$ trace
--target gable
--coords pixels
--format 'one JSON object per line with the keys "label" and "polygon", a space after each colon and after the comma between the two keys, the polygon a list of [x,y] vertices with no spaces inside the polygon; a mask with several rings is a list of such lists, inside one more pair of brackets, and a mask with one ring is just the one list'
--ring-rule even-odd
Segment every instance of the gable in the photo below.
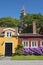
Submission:
{"label": "gable", "polygon": [[11,31],[17,31],[15,29],[11,28],[6,28],[2,30],[4,31],[8,30]]}
{"label": "gable", "polygon": [[3,35],[5,36],[7,32],[11,32],[13,36],[17,36],[18,32],[18,28],[17,27],[13,28],[8,27],[10,28],[0,27],[0,36]]}

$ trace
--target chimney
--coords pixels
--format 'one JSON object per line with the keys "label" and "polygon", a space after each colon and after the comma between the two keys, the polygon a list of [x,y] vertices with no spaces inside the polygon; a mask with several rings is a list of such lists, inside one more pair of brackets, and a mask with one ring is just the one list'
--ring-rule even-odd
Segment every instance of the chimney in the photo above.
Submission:
{"label": "chimney", "polygon": [[33,34],[36,34],[36,24],[34,20],[32,24],[33,30]]}

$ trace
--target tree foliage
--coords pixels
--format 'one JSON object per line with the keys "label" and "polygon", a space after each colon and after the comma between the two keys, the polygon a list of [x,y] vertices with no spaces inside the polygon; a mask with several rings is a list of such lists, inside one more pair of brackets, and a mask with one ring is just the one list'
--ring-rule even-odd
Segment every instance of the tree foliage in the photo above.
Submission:
{"label": "tree foliage", "polygon": [[[27,14],[23,19],[23,29],[24,27],[23,31],[24,29],[23,33],[25,30],[25,28],[27,32],[32,32],[32,26],[31,26],[33,21],[36,22],[37,31],[38,33],[42,24],[43,26],[43,14],[42,16],[39,12],[39,14]],[[24,25],[27,24],[27,27]],[[28,31],[28,29],[29,29],[29,30]]]}
{"label": "tree foliage", "polygon": [[3,27],[17,27],[18,23],[19,20],[11,17],[2,17],[4,18],[0,18],[0,26]]}
{"label": "tree foliage", "polygon": [[[43,26],[43,14],[42,16],[39,12],[39,14],[28,14],[25,16],[24,16],[22,21],[19,19],[10,17],[6,17],[0,18],[0,26],[3,27],[20,27],[18,28],[22,27],[23,28],[23,32],[32,32],[32,26],[31,26],[33,21],[35,21],[37,26],[37,31],[38,33],[42,24]],[[26,27],[26,25],[27,25],[27,26]]]}

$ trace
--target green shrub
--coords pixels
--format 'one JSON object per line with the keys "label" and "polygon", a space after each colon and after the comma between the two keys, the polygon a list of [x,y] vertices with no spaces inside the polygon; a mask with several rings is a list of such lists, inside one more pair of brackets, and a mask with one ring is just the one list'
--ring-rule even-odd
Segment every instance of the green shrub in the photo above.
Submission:
{"label": "green shrub", "polygon": [[16,53],[15,51],[16,55],[22,55],[23,53],[23,46],[20,42],[20,45],[19,43],[16,49]]}

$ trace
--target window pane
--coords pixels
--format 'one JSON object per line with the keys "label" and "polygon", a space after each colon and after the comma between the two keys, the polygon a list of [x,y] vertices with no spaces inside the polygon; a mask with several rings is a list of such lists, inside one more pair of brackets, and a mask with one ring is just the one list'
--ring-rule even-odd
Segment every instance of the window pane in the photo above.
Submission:
{"label": "window pane", "polygon": [[36,42],[34,42],[34,46],[36,46]]}
{"label": "window pane", "polygon": [[43,47],[43,43],[42,41],[42,45]]}
{"label": "window pane", "polygon": [[10,31],[10,36],[12,36],[11,32]]}
{"label": "window pane", "polygon": [[32,42],[32,46],[34,46],[34,42]]}
{"label": "window pane", "polygon": [[28,42],[26,42],[26,46],[28,46]]}
{"label": "window pane", "polygon": [[36,46],[36,42],[34,40],[32,43],[32,46]]}
{"label": "window pane", "polygon": [[7,32],[7,38],[9,36],[9,32]]}
{"label": "window pane", "polygon": [[25,43],[24,41],[24,45],[25,47]]}

